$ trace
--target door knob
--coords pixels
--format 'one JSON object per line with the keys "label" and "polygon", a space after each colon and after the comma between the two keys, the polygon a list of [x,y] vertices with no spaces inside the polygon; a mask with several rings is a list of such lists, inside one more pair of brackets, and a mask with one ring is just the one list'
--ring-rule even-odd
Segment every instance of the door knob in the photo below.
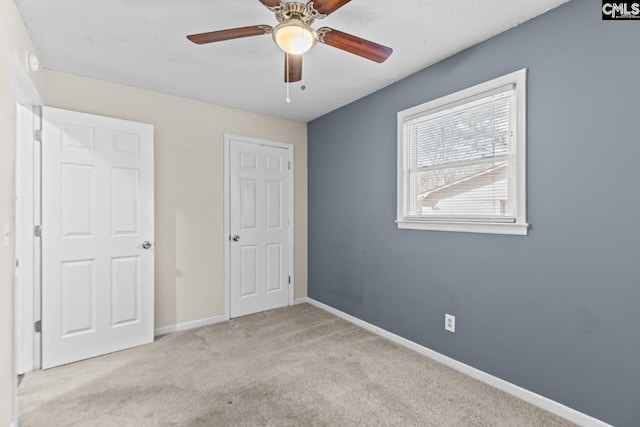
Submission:
{"label": "door knob", "polygon": [[148,241],[144,241],[146,242],[143,242],[142,247],[143,249],[147,249],[151,248],[152,244],[152,243]]}
{"label": "door knob", "polygon": [[237,242],[238,241],[240,240],[240,236],[238,235],[234,235],[232,238],[232,240]]}

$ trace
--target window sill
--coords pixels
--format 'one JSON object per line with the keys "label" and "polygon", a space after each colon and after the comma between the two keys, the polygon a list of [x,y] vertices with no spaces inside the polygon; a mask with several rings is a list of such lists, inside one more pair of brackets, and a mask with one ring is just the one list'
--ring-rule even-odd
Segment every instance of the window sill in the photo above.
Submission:
{"label": "window sill", "polygon": [[421,230],[442,231],[465,232],[476,233],[518,235],[527,235],[529,224],[523,223],[492,223],[470,222],[446,222],[399,220],[395,221],[399,229],[410,229]]}

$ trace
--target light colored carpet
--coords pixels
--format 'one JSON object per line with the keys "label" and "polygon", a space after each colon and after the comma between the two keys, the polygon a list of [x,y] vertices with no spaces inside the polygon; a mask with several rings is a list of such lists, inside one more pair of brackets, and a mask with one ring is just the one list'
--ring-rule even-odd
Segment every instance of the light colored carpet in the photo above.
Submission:
{"label": "light colored carpet", "polygon": [[27,374],[19,388],[20,426],[245,426],[258,425],[281,426],[568,426],[572,424],[551,414],[384,339],[308,304],[303,304],[244,317],[210,326],[160,337],[152,344],[48,370]]}

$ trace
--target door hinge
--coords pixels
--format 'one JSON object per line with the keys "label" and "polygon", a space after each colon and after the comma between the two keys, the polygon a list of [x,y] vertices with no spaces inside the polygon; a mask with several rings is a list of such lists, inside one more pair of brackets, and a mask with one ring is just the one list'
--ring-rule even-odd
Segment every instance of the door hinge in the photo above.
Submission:
{"label": "door hinge", "polygon": [[41,333],[42,329],[42,322],[43,321],[39,320],[35,322],[34,327],[36,333]]}
{"label": "door hinge", "polygon": [[291,284],[291,276],[289,276],[288,279],[288,283]]}
{"label": "door hinge", "polygon": [[288,161],[288,170],[291,170],[291,161]]}
{"label": "door hinge", "polygon": [[19,266],[19,259],[16,259],[16,263],[15,267],[18,268]]}
{"label": "door hinge", "polygon": [[42,235],[42,227],[41,225],[38,225],[34,226],[34,236],[37,237],[41,237]]}
{"label": "door hinge", "polygon": [[34,137],[35,141],[42,142],[42,131],[38,129],[34,131]]}

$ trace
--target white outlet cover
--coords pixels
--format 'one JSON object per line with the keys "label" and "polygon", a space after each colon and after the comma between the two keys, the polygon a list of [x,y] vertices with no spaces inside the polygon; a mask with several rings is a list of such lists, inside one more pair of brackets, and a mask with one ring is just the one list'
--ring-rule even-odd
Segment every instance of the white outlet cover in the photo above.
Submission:
{"label": "white outlet cover", "polygon": [[455,333],[455,316],[449,314],[445,314],[445,330],[449,331],[450,332]]}

